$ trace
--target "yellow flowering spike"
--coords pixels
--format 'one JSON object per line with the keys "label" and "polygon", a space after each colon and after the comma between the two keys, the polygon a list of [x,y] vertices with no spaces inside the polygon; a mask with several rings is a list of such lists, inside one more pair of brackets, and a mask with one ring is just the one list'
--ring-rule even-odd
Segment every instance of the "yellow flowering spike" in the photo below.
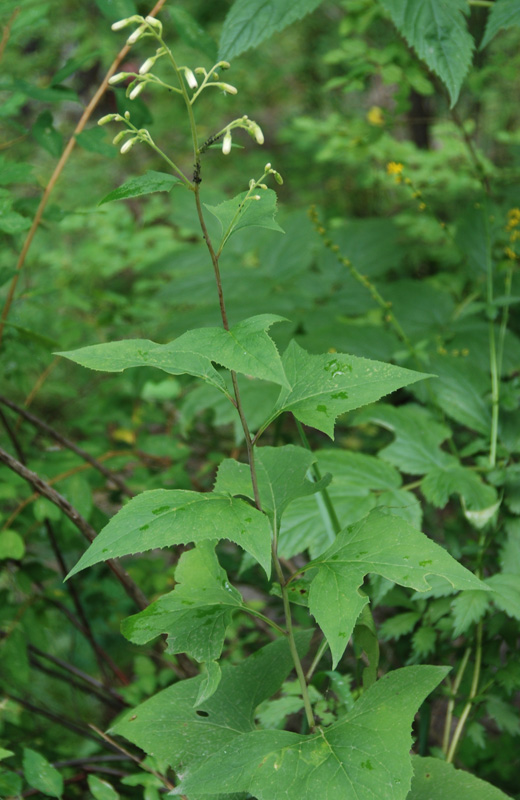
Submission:
{"label": "yellow flowering spike", "polygon": [[376,106],[372,106],[368,112],[366,116],[367,120],[371,125],[376,126],[384,126],[385,122],[383,113],[380,107]]}
{"label": "yellow flowering spike", "polygon": [[403,164],[396,162],[389,162],[386,166],[386,170],[388,175],[400,175],[404,168]]}

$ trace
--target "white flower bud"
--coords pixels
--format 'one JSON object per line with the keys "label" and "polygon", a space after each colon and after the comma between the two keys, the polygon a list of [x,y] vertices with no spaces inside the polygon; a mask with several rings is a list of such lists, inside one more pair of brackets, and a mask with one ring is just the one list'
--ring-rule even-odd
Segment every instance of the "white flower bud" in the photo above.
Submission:
{"label": "white flower bud", "polygon": [[129,132],[130,131],[125,130],[121,131],[113,138],[112,143],[112,144],[117,145],[122,141]]}
{"label": "white flower bud", "polygon": [[116,31],[126,27],[133,22],[139,21],[143,18],[137,15],[134,15],[127,18],[125,18],[115,22],[111,25],[111,30]]}
{"label": "white flower bud", "polygon": [[262,190],[267,190],[268,188],[269,187],[265,184],[261,183],[262,184],[258,184],[259,188],[264,189]]}
{"label": "white flower bud", "polygon": [[108,114],[99,119],[97,125],[102,126],[114,120],[117,115],[115,114]]}
{"label": "white flower bud", "polygon": [[217,66],[225,70],[230,68],[230,66],[229,62],[225,61],[220,61]]}
{"label": "white flower bud", "polygon": [[119,72],[121,73],[117,73],[110,78],[108,82],[110,85],[114,85],[124,80],[128,77],[129,73],[125,72]]}
{"label": "white flower bud", "polygon": [[134,100],[142,91],[144,87],[144,83],[137,83],[130,92],[128,96],[130,100]]}
{"label": "white flower bud", "polygon": [[202,74],[206,76],[207,74],[206,70],[202,67],[198,67],[194,69],[194,72],[197,76],[197,74]]}
{"label": "white flower bud", "polygon": [[162,25],[161,21],[151,16],[145,16],[145,21],[152,27],[156,29],[160,32],[162,31]]}
{"label": "white flower bud", "polygon": [[236,95],[238,91],[235,87],[227,83],[218,83],[214,85],[216,85],[224,91],[230,94]]}
{"label": "white flower bud", "polygon": [[145,32],[145,25],[140,25],[128,38],[126,42],[127,45],[131,45],[137,42]]}
{"label": "white flower bud", "polygon": [[261,196],[259,195],[254,195],[250,198],[257,201],[261,200]]}
{"label": "white flower bud", "polygon": [[124,154],[130,151],[134,145],[138,140],[138,137],[134,137],[130,139],[129,139],[125,142],[124,143],[120,149],[120,154]]}
{"label": "white flower bud", "polygon": [[188,68],[185,68],[184,71],[185,78],[188,85],[192,90],[198,88],[198,83],[196,78],[192,70]]}
{"label": "white flower bud", "polygon": [[143,63],[139,69],[139,74],[143,75],[149,72],[152,67],[153,67],[155,63],[156,57],[150,57]]}
{"label": "white flower bud", "polygon": [[226,155],[230,153],[232,145],[232,138],[231,134],[228,130],[223,138],[222,151],[224,155]]}
{"label": "white flower bud", "polygon": [[130,119],[130,111],[126,110],[128,111],[125,111],[124,116],[125,119],[128,120]]}
{"label": "white flower bud", "polygon": [[280,185],[283,185],[283,179],[279,172],[273,170],[272,173],[274,177],[276,182]]}
{"label": "white flower bud", "polygon": [[252,123],[251,128],[254,136],[258,144],[261,145],[264,143],[264,136],[262,131],[259,125],[255,123]]}
{"label": "white flower bud", "polygon": [[255,179],[253,177],[249,182],[249,188],[252,189],[255,187],[256,183]]}
{"label": "white flower bud", "polygon": [[265,165],[264,169],[264,173],[265,171],[266,173],[270,171],[272,167],[270,162],[269,162]]}

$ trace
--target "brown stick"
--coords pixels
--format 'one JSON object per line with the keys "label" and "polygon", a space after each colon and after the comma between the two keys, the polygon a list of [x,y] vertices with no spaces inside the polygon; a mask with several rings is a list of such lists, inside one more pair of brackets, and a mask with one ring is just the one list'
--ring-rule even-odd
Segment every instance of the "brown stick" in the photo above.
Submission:
{"label": "brown stick", "polygon": [[2,60],[6,45],[9,39],[11,29],[12,25],[16,19],[21,9],[22,8],[18,7],[13,10],[10,18],[6,24],[3,29],[2,36],[0,42],[0,61]]}
{"label": "brown stick", "polygon": [[[12,470],[23,478],[37,491],[56,505],[73,523],[88,541],[92,542],[97,536],[96,532],[75,508],[60,494],[53,489],[35,473],[28,469],[0,447],[0,460]],[[141,611],[147,607],[149,603],[143,592],[120,565],[117,560],[108,559],[106,563],[118,579],[127,594],[134,602]]]}
{"label": "brown stick", "polygon": [[[130,46],[125,45],[120,51],[110,67],[98,89],[86,107],[55,168],[41,199],[30,229],[23,244],[16,266],[16,271],[11,281],[5,304],[0,319],[0,345],[1,345],[5,324],[14,296],[21,271],[51,194],[76,144],[76,136],[82,132],[86,124],[106,90],[110,77],[115,74],[119,66],[130,50]],[[158,0],[148,16],[155,17],[167,0]]]}
{"label": "brown stick", "polygon": [[133,497],[134,493],[129,488],[123,480],[86,451],[68,439],[42,420],[37,417],[4,396],[0,394],[0,402],[10,408],[29,422],[34,426],[44,431],[56,441],[76,454],[91,465],[119,488],[127,497]]}

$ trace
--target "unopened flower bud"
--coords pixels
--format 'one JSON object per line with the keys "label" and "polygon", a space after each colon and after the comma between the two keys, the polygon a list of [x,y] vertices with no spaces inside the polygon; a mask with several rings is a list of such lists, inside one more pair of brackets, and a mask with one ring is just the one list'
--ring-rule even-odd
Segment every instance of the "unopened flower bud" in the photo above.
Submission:
{"label": "unopened flower bud", "polygon": [[206,75],[207,74],[205,69],[202,67],[198,67],[194,69],[194,73],[197,74],[202,74]]}
{"label": "unopened flower bud", "polygon": [[115,22],[111,26],[111,30],[116,31],[122,29],[132,23],[132,22],[141,21],[143,18],[137,15],[132,15],[132,16],[120,20]]}
{"label": "unopened flower bud", "polygon": [[229,84],[225,83],[217,83],[216,85],[224,91],[230,94],[236,95],[238,91],[235,87]]}
{"label": "unopened flower bud", "polygon": [[113,137],[112,144],[117,145],[122,141],[129,132],[128,130],[122,130],[124,131],[120,131],[114,138]]}
{"label": "unopened flower bud", "polygon": [[102,126],[114,120],[117,115],[115,114],[107,114],[99,119],[97,125]]}
{"label": "unopened flower bud", "polygon": [[265,173],[269,172],[272,168],[272,166],[270,162],[269,162],[265,165],[264,170]]}
{"label": "unopened flower bud", "polygon": [[249,188],[252,189],[255,187],[256,183],[255,179],[253,177],[249,182]]}
{"label": "unopened flower bud", "polygon": [[161,21],[151,16],[145,16],[145,21],[152,27],[156,29],[159,33],[160,35],[162,32],[162,26],[163,28]]}
{"label": "unopened flower bud", "polygon": [[225,70],[230,68],[230,66],[229,62],[225,61],[220,61],[217,66]]}
{"label": "unopened flower bud", "polygon": [[259,195],[253,195],[251,198],[251,199],[259,201],[260,199],[261,201],[261,196]]}
{"label": "unopened flower bud", "polygon": [[143,75],[149,72],[152,67],[154,66],[156,58],[154,57],[150,57],[143,63],[139,69],[139,74]]}
{"label": "unopened flower bud", "polygon": [[124,114],[124,117],[126,120],[130,120],[130,111],[126,110]]}
{"label": "unopened flower bud", "polygon": [[266,184],[260,183],[262,184],[258,184],[259,188],[264,189],[262,190],[267,190],[268,188]]}
{"label": "unopened flower bud", "polygon": [[186,81],[188,85],[191,89],[195,89],[199,86],[196,78],[192,70],[188,68],[185,68],[184,73]]}
{"label": "unopened flower bud", "polygon": [[108,81],[109,85],[114,85],[124,80],[128,77],[129,73],[125,72],[119,72],[112,76]]}
{"label": "unopened flower bud", "polygon": [[273,170],[272,173],[276,182],[280,185],[283,185],[283,179],[279,172]]}
{"label": "unopened flower bud", "polygon": [[142,91],[144,87],[144,83],[137,83],[130,92],[128,96],[130,100],[134,100]]}
{"label": "unopened flower bud", "polygon": [[127,45],[131,45],[137,42],[145,32],[145,25],[140,25],[128,38],[126,42]]}
{"label": "unopened flower bud", "polygon": [[232,138],[231,134],[228,130],[223,138],[222,149],[223,154],[226,155],[230,153],[232,144]]}
{"label": "unopened flower bud", "polygon": [[129,152],[138,140],[138,137],[134,137],[130,139],[129,139],[125,142],[124,143],[120,149],[120,153],[123,154]]}
{"label": "unopened flower bud", "polygon": [[259,125],[255,123],[254,122],[251,126],[251,127],[254,137],[259,145],[262,145],[264,142],[264,136],[262,131]]}

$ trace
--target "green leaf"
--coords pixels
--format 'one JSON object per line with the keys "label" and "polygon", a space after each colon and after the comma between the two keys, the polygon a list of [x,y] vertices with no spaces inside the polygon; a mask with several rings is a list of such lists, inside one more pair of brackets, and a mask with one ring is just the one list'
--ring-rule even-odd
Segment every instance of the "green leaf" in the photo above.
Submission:
{"label": "green leaf", "polygon": [[119,800],[119,794],[110,783],[97,777],[94,775],[88,775],[88,783],[89,789],[95,799],[96,800]]}
{"label": "green leaf", "polygon": [[365,607],[362,611],[355,626],[353,633],[353,640],[355,649],[359,649],[364,652],[368,661],[368,665],[364,666],[362,673],[362,683],[365,690],[369,689],[376,681],[379,663],[380,653],[377,631],[375,625],[374,619],[368,607]]}
{"label": "green leaf", "polygon": [[412,743],[410,729],[414,715],[425,698],[446,675],[448,669],[436,667],[408,667],[388,674],[366,691],[347,715],[340,721],[310,736],[283,731],[256,731],[242,735],[231,741],[199,768],[189,770],[173,794],[188,794],[206,791],[208,786],[215,792],[248,791],[259,800],[272,800],[274,796],[294,800],[315,800],[320,797],[348,800],[376,797],[380,800],[405,800],[410,787],[412,770],[409,752]]}
{"label": "green leaf", "polygon": [[161,634],[168,634],[167,649],[170,653],[185,652],[200,662],[211,662],[220,656],[226,631],[234,611],[244,607],[240,593],[229,584],[225,571],[221,568],[214,550],[215,542],[201,542],[196,548],[182,554],[175,573],[176,585],[173,591],[164,595],[141,612],[122,621],[121,630],[125,637],[136,644],[144,644]]}
{"label": "green leaf", "polygon": [[329,642],[335,667],[346,648],[357,618],[369,599],[358,592],[366,574],[375,573],[403,586],[414,588],[419,591],[426,591],[432,587],[426,578],[431,575],[439,576],[449,582],[454,589],[484,589],[484,584],[452,558],[448,553],[402,519],[384,514],[376,510],[358,524],[340,532],[332,546],[318,558],[307,565],[304,570],[319,568],[312,581],[309,593],[309,607]]}
{"label": "green leaf", "polygon": [[95,0],[96,4],[105,18],[109,20],[111,23],[130,16],[137,13],[137,12],[134,0]]}
{"label": "green leaf", "polygon": [[444,507],[453,493],[461,496],[470,510],[487,508],[495,503],[497,499],[496,490],[491,486],[484,484],[480,476],[471,469],[455,464],[444,467],[436,467],[427,474],[421,484],[421,489],[426,499],[434,505],[440,508]]}
{"label": "green leaf", "polygon": [[380,634],[383,640],[393,639],[397,640],[403,636],[412,632],[421,616],[418,612],[405,612],[394,615],[385,620],[380,627]]}
{"label": "green leaf", "polygon": [[396,27],[410,45],[433,72],[439,76],[448,89],[452,108],[457,101],[462,83],[471,65],[474,42],[468,31],[464,15],[468,13],[468,5],[466,0],[378,0],[389,13]]}
{"label": "green leaf", "polygon": [[83,131],[75,136],[78,145],[87,151],[110,158],[116,158],[118,151],[107,137],[106,129],[94,126]]}
{"label": "green leaf", "polygon": [[0,155],[0,186],[4,186],[16,183],[29,183],[33,181],[32,171],[34,167],[30,164],[13,162]]}
{"label": "green leaf", "polygon": [[206,55],[210,60],[212,65],[216,63],[218,59],[218,49],[215,41],[184,8],[177,5],[169,8],[169,13],[180,37],[188,46],[193,48]]}
{"label": "green leaf", "polygon": [[295,341],[291,341],[282,360],[291,389],[282,389],[274,410],[262,427],[264,428],[284,411],[291,411],[295,417],[305,424],[318,429],[333,439],[336,416],[368,404],[397,389],[431,376],[392,365],[340,353],[317,355],[311,355],[301,348]]}
{"label": "green leaf", "polygon": [[430,359],[430,367],[437,376],[437,380],[431,381],[431,389],[436,402],[448,416],[463,425],[488,436],[491,424],[491,417],[489,405],[485,397],[489,390],[489,375],[472,363],[459,357],[452,357],[445,356]]}
{"label": "green leaf", "polygon": [[227,391],[223,379],[211,364],[215,362],[231,370],[285,386],[289,386],[277,347],[265,331],[272,325],[285,319],[276,315],[262,314],[245,320],[235,325],[228,332],[223,328],[203,328],[187,332],[168,344],[162,345],[147,340],[135,339],[89,346],[78,350],[57,353],[91,369],[110,371],[122,371],[128,368],[140,366],[155,367],[174,375],[186,373],[203,379],[227,395]]}
{"label": "green leaf", "polygon": [[168,173],[160,172],[149,170],[143,175],[132,178],[116,189],[110,192],[99,201],[98,206],[116,200],[136,197],[156,192],[170,192],[173,186],[180,183],[180,179]]}
{"label": "green leaf", "polygon": [[9,750],[2,747],[0,747],[0,760],[3,760],[12,756],[16,754],[14,752]]}
{"label": "green leaf", "polygon": [[244,501],[223,494],[176,490],[157,489],[144,492],[131,500],[116,514],[99,534],[67,577],[71,576],[89,566],[110,559],[172,545],[218,539],[228,539],[240,545],[258,561],[269,577],[271,565],[271,530],[267,517]]}
{"label": "green leaf", "polygon": [[22,559],[25,552],[25,543],[21,536],[16,532],[9,529],[5,529],[0,532],[0,560],[5,559],[13,559],[18,560]]}
{"label": "green leaf", "polygon": [[520,620],[520,580],[518,574],[502,572],[485,579],[485,584],[492,589],[493,593],[491,598],[495,605],[511,617]]}
{"label": "green leaf", "polygon": [[[259,493],[263,510],[272,521],[274,529],[279,530],[281,517],[289,504],[295,499],[316,493],[329,482],[330,477],[316,484],[305,477],[316,458],[311,452],[303,448],[290,445],[280,447],[255,447],[255,460]],[[214,489],[218,492],[227,492],[234,495],[244,495],[254,501],[254,497],[249,466],[238,462],[233,459],[226,459],[219,467]]]}
{"label": "green leaf", "polygon": [[209,699],[216,691],[220,683],[222,675],[221,668],[217,661],[210,661],[203,664],[201,674],[203,679],[195,702],[195,707],[199,706]]}
{"label": "green leaf", "polygon": [[40,145],[52,155],[58,158],[61,154],[63,147],[63,138],[54,126],[52,114],[47,110],[41,113],[32,127],[31,132],[33,136]]}
{"label": "green leaf", "polygon": [[453,638],[455,638],[464,633],[475,623],[481,620],[485,613],[493,596],[488,592],[476,590],[462,591],[452,602],[452,607],[454,622]]}
{"label": "green leaf", "polygon": [[23,748],[23,768],[25,778],[29,785],[46,795],[61,798],[64,789],[62,776],[40,753],[28,748]]}
{"label": "green leaf", "polygon": [[487,46],[500,30],[510,28],[516,26],[520,26],[520,6],[517,0],[497,0],[490,9],[487,21],[485,32],[479,49],[481,50]]}
{"label": "green leaf", "polygon": [[226,17],[221,36],[219,55],[220,59],[230,60],[249,49],[257,46],[271,36],[314,10],[321,4],[322,0],[264,0],[236,0]]}
{"label": "green leaf", "polygon": [[450,800],[454,797],[458,800],[509,800],[511,799],[501,791],[490,784],[462,770],[456,770],[453,765],[439,759],[412,755],[413,777],[410,793],[406,800]]}
{"label": "green leaf", "polygon": [[241,229],[248,227],[260,227],[285,233],[274,219],[277,209],[277,195],[272,189],[262,190],[260,195],[251,196],[251,192],[244,192],[230,200],[223,202],[216,206],[205,204],[206,208],[218,219],[221,225],[223,238],[220,244],[220,250],[231,235]]}
{"label": "green leaf", "polygon": [[4,797],[19,796],[22,790],[22,778],[17,774],[6,770],[0,769],[0,796]]}
{"label": "green leaf", "polygon": [[[242,733],[254,730],[254,716],[257,706],[277,692],[293,668],[293,663],[287,639],[283,637],[257,651],[236,666],[222,663],[222,677],[216,692],[199,706],[194,707],[205,679],[201,676],[177,682],[132,710],[124,713],[112,730],[176,769],[194,763],[199,764]],[[313,631],[305,631],[296,634],[298,651],[301,657],[306,653]]]}

